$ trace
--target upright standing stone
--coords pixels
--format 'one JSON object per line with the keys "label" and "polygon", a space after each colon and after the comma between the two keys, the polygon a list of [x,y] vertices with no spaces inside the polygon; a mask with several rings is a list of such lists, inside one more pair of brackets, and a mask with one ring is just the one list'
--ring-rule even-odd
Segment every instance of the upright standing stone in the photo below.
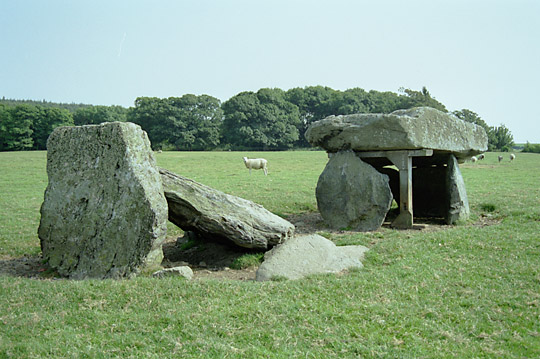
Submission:
{"label": "upright standing stone", "polygon": [[382,224],[390,207],[393,198],[389,185],[388,176],[380,173],[374,168],[357,157],[352,151],[333,154],[319,178],[316,190],[318,208],[324,220],[333,228],[339,229],[344,228],[361,231],[369,231],[378,229]]}
{"label": "upright standing stone", "polygon": [[76,279],[91,278],[118,278],[135,274],[146,265],[159,264],[163,257],[161,246],[166,234],[168,208],[159,174],[147,135],[136,124],[115,122],[88,126],[56,128],[47,141],[47,170],[49,182],[41,209],[41,219],[38,231],[44,259],[61,275]]}
{"label": "upright standing stone", "polygon": [[453,224],[459,221],[463,221],[469,219],[470,213],[469,204],[464,181],[459,168],[458,162],[455,156],[450,155],[447,164],[448,169],[446,181],[447,185],[448,205],[446,220],[448,224]]}

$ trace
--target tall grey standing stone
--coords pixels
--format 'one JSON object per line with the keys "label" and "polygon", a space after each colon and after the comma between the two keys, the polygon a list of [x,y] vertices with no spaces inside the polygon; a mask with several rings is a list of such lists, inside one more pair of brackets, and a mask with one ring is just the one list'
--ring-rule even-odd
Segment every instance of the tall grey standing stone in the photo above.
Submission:
{"label": "tall grey standing stone", "polygon": [[161,180],[146,133],[136,124],[115,122],[88,126],[56,128],[47,141],[47,171],[49,180],[41,210],[41,219],[38,231],[44,259],[61,275],[75,279],[94,278],[116,278],[134,275],[145,266],[159,264],[163,257],[161,246],[165,238],[168,210]]}
{"label": "tall grey standing stone", "polygon": [[393,197],[390,189],[388,176],[380,173],[374,168],[357,157],[352,151],[334,153],[319,178],[316,189],[316,197],[319,210],[323,219],[334,229],[348,228],[359,231],[369,231],[378,229],[382,224],[390,208]]}

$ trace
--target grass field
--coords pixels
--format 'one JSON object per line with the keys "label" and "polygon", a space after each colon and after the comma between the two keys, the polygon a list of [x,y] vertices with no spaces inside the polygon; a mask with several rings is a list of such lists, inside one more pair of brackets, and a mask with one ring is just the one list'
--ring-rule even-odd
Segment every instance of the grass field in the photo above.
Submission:
{"label": "grass field", "polygon": [[[540,155],[518,153],[516,161],[497,163],[497,153],[488,153],[484,161],[462,165],[461,170],[467,187],[472,215],[469,223],[434,231],[399,231],[384,228],[370,233],[322,233],[338,244],[361,244],[371,248],[364,261],[365,268],[340,275],[319,275],[296,281],[263,282],[220,280],[186,281],[178,278],[156,279],[141,277],[130,280],[77,281],[27,278],[0,274],[0,358],[357,358],[540,358]],[[167,152],[156,155],[158,165],[218,189],[259,203],[280,216],[316,211],[315,190],[317,179],[327,161],[325,152],[300,151],[263,153],[269,161],[269,177],[256,170],[250,177],[240,157],[261,155],[256,153],[220,152]],[[38,256],[40,251],[37,235],[39,211],[47,181],[45,152],[0,152],[0,260]],[[169,232],[173,237],[181,232],[170,225]]]}

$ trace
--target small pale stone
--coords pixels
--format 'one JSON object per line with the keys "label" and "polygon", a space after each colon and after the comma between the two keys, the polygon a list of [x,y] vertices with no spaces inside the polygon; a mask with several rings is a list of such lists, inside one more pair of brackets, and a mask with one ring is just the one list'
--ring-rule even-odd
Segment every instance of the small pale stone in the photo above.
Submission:
{"label": "small pale stone", "polygon": [[193,278],[193,273],[192,269],[188,266],[177,266],[179,267],[168,268],[154,272],[152,276],[157,278],[161,278],[173,276],[180,276],[190,280]]}
{"label": "small pale stone", "polygon": [[261,264],[256,273],[256,281],[263,281],[270,280],[276,278],[299,279],[311,274],[337,273],[350,268],[363,268],[362,260],[367,249],[366,247],[358,245],[346,246],[337,246],[331,241],[319,235],[314,234],[297,236],[275,247],[264,255],[264,262]]}

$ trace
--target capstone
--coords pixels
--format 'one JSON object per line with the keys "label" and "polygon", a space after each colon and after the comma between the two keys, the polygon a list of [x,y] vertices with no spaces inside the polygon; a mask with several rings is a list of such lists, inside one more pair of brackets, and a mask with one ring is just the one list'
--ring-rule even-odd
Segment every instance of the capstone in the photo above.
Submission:
{"label": "capstone", "polygon": [[329,152],[335,152],[347,150],[360,151],[371,151],[433,149],[436,155],[440,152],[454,154],[461,162],[473,155],[482,153],[487,150],[487,136],[483,128],[474,124],[463,121],[454,116],[429,107],[418,107],[413,109],[395,111],[389,114],[358,114],[331,116],[310,125],[305,135],[306,139],[314,146],[319,146]]}

